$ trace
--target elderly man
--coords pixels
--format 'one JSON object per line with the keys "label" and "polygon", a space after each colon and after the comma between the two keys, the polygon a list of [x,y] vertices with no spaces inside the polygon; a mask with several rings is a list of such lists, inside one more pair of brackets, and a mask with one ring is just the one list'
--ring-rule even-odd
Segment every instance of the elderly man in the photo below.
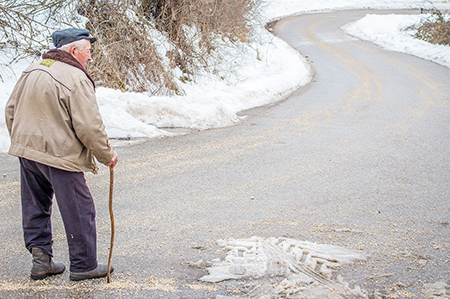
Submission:
{"label": "elderly man", "polygon": [[93,157],[107,166],[114,167],[118,161],[117,153],[110,147],[104,125],[96,102],[94,82],[86,70],[86,64],[91,59],[90,48],[95,39],[87,29],[70,28],[52,33],[52,39],[56,48],[44,54],[42,60],[33,64],[25,70],[16,85],[7,103],[5,112],[7,125],[11,138],[10,154],[19,157],[21,174],[21,192],[23,229],[26,248],[32,253],[32,261],[31,278],[36,280],[65,272],[65,265],[52,261],[52,238],[51,219],[53,196],[55,195],[65,228],[69,250],[71,280],[82,280],[107,276],[107,266],[97,264],[97,242],[94,201],[87,185],[83,171],[98,171]]}

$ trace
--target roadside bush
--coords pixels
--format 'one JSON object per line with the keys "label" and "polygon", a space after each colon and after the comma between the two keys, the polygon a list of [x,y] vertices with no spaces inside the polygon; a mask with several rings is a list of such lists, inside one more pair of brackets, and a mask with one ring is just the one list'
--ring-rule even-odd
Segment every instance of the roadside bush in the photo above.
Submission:
{"label": "roadside bush", "polygon": [[[206,55],[214,49],[214,39],[221,37],[225,37],[232,41],[238,39],[242,41],[247,40],[248,29],[246,23],[253,4],[252,0],[144,0],[141,5],[141,8],[147,18],[154,20],[157,29],[168,34],[168,37],[175,47],[177,53],[171,55],[172,62],[181,68],[184,72],[190,73],[189,67],[191,62]],[[194,46],[196,42],[192,39],[197,39],[200,47],[196,49]],[[188,32],[186,32],[192,30],[196,31],[194,35]]]}
{"label": "roadside bush", "polygon": [[435,44],[444,45],[450,45],[450,17],[442,12],[436,9],[430,10],[422,10],[422,13],[426,13],[431,15],[426,20],[414,28],[416,32],[413,37]]}
{"label": "roadside bush", "polygon": [[[5,0],[0,2],[0,50],[4,56],[8,56],[11,61],[6,61],[2,60],[2,65],[4,66],[26,57],[40,55],[43,50],[48,48],[48,38],[40,32],[48,28],[43,22],[51,22],[51,15],[62,7],[56,3],[52,6],[46,5],[45,1],[33,1]],[[51,32],[48,30],[47,35]]]}
{"label": "roadside bush", "polygon": [[165,67],[164,62],[152,37],[151,31],[155,28],[151,23],[133,9],[134,7],[123,1],[89,1],[86,5],[79,8],[79,13],[83,14],[88,20],[86,26],[97,39],[91,50],[94,61],[88,67],[93,78],[102,86],[118,89],[123,91],[148,92],[152,94],[165,93],[172,91],[177,92],[177,86],[173,80],[169,69]]}
{"label": "roadside bush", "polygon": [[[10,63],[25,57],[37,56],[51,46],[50,34],[53,30],[76,26],[88,28],[98,40],[92,49],[93,63],[88,64],[89,71],[94,79],[99,85],[127,91],[146,92],[153,94],[164,94],[183,93],[179,88],[179,83],[194,80],[197,70],[207,70],[209,57],[218,47],[238,41],[243,42],[248,41],[249,29],[247,25],[253,6],[253,0],[97,0],[78,1],[58,0],[49,1],[41,0],[23,1],[17,0],[5,0],[0,3],[0,51],[11,50],[12,56],[8,58]],[[5,61],[0,61],[0,65],[6,66]]]}
{"label": "roadside bush", "polygon": [[216,46],[217,41],[224,38],[231,40],[246,40],[248,34],[247,19],[252,8],[252,0],[144,0],[140,2],[130,1],[91,1],[86,4],[85,15],[89,20],[87,27],[92,31],[94,35],[100,38],[94,54],[97,59],[93,73],[94,78],[101,78],[102,84],[109,87],[142,92],[147,91],[153,94],[161,94],[180,93],[177,83],[174,79],[173,71],[178,68],[179,80],[183,82],[192,80],[196,71],[200,68],[204,68],[207,64],[207,59]]}

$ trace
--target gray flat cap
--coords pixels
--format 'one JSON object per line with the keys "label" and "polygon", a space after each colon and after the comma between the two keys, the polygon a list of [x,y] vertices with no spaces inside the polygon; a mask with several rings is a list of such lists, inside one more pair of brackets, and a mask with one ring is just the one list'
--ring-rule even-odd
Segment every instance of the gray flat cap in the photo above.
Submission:
{"label": "gray flat cap", "polygon": [[92,43],[96,41],[96,38],[91,35],[89,30],[85,29],[71,28],[67,29],[53,32],[52,37],[53,43],[56,48],[58,48],[64,45],[78,40],[87,39]]}

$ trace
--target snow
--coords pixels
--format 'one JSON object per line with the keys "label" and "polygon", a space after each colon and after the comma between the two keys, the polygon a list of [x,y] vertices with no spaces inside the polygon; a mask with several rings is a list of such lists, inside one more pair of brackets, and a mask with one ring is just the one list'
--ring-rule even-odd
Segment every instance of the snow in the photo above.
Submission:
{"label": "snow", "polygon": [[[252,42],[236,48],[225,49],[222,55],[227,58],[221,65],[217,65],[218,75],[214,77],[198,77],[195,83],[189,82],[183,85],[184,95],[176,96],[150,96],[144,93],[125,92],[99,87],[96,92],[97,97],[107,132],[111,138],[131,139],[136,138],[150,138],[175,135],[164,128],[182,128],[200,130],[234,125],[246,117],[238,115],[244,110],[280,101],[301,86],[309,83],[311,79],[311,71],[306,59],[286,43],[263,29],[265,23],[285,16],[310,12],[327,11],[347,9],[376,9],[427,8],[450,9],[450,1],[384,0],[372,1],[348,0],[261,0],[260,7],[262,13],[261,20],[255,21]],[[342,27],[348,34],[373,42],[387,49],[412,54],[450,67],[450,47],[433,45],[411,38],[409,32],[402,31],[407,27],[418,22],[423,15],[379,15],[370,14],[358,21]],[[8,68],[0,70],[0,110],[0,152],[7,152],[10,142],[5,123],[4,108],[16,81],[29,62],[21,61]]]}
{"label": "snow", "polygon": [[[362,19],[343,27],[345,32],[362,39],[369,40],[378,45],[389,50],[407,53],[438,63],[450,68],[450,47],[442,45],[433,45],[423,41],[415,39],[411,36],[413,30],[406,30],[411,26],[418,23],[423,19],[429,17],[426,15],[390,15],[386,16],[378,15],[367,15]],[[377,24],[377,26],[372,25]],[[409,35],[404,33],[409,33]]]}
{"label": "snow", "polygon": [[[359,251],[332,245],[320,244],[286,238],[262,238],[257,236],[247,239],[218,240],[218,244],[228,253],[223,260],[217,259],[204,263],[202,260],[192,265],[201,267],[203,263],[208,265],[207,269],[209,273],[198,280],[215,283],[230,280],[244,280],[248,283],[252,281],[258,281],[258,286],[251,291],[251,295],[227,297],[220,297],[232,299],[256,298],[343,298],[341,294],[357,298],[368,298],[367,293],[358,286],[350,286],[342,277],[335,272],[340,266],[359,260],[366,260],[366,256]],[[269,282],[258,279],[262,277],[268,278]],[[274,281],[273,277],[279,277]],[[254,294],[265,294],[260,296]]]}

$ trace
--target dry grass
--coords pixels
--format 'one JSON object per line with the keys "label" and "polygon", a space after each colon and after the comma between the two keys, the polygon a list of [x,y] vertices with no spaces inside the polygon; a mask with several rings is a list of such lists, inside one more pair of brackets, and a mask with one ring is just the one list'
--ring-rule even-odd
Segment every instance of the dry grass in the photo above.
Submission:
{"label": "dry grass", "polygon": [[26,2],[18,0],[6,0],[0,2],[0,50],[14,52],[15,55],[12,60],[11,63],[22,58],[41,54],[41,51],[47,47],[47,40],[42,36],[37,28],[47,28],[44,24],[36,20],[38,17],[45,18],[45,12],[51,13],[51,9],[43,5],[42,1],[32,1]]}
{"label": "dry grass", "polygon": [[416,32],[414,36],[419,39],[435,44],[444,45],[450,45],[450,17],[442,12],[436,9],[430,10],[422,10],[422,13],[426,13],[431,14],[429,18],[414,28]]}
{"label": "dry grass", "polygon": [[95,1],[90,1],[89,5],[85,7],[85,15],[89,20],[87,27],[98,40],[93,47],[92,54],[95,62],[89,66],[89,71],[93,77],[100,85],[117,89],[140,92],[146,91],[155,94],[170,91],[176,91],[177,87],[165,66],[157,50],[155,43],[147,33],[153,27],[149,22],[125,5],[108,2],[97,5]]}
{"label": "dry grass", "polygon": [[[128,0],[98,0],[80,1],[56,0],[52,1],[38,0],[28,1],[6,0],[0,3],[0,34],[2,38],[0,49],[13,49],[16,55],[10,60],[17,60],[24,57],[38,55],[48,48],[52,29],[46,24],[69,24],[75,21],[77,13],[89,19],[86,26],[98,39],[93,48],[94,62],[89,65],[89,71],[99,85],[127,91],[146,92],[153,94],[167,94],[180,93],[178,81],[193,80],[195,73],[200,69],[205,69],[211,53],[226,40],[231,41],[247,41],[249,32],[247,25],[253,6],[253,0],[144,0],[140,1]],[[34,28],[46,29],[44,34]],[[64,22],[56,18],[65,17]],[[174,79],[175,72],[179,78]],[[62,25],[66,28],[70,25]]]}
{"label": "dry grass", "polygon": [[[192,80],[193,76],[198,69],[206,66],[209,54],[215,49],[216,41],[225,38],[233,41],[238,40],[243,41],[247,40],[248,30],[246,25],[249,14],[252,8],[252,0],[144,0],[138,7],[125,1],[109,2],[90,1],[85,8],[85,16],[89,18],[88,28],[99,38],[94,54],[96,58],[92,72],[94,78],[101,80],[102,85],[118,89],[142,92],[146,91],[152,94],[164,94],[179,93],[178,84],[174,81],[173,70],[177,68],[183,73],[178,80]],[[155,44],[148,32],[152,30],[157,30],[167,39],[170,46],[161,53],[161,44]]]}

